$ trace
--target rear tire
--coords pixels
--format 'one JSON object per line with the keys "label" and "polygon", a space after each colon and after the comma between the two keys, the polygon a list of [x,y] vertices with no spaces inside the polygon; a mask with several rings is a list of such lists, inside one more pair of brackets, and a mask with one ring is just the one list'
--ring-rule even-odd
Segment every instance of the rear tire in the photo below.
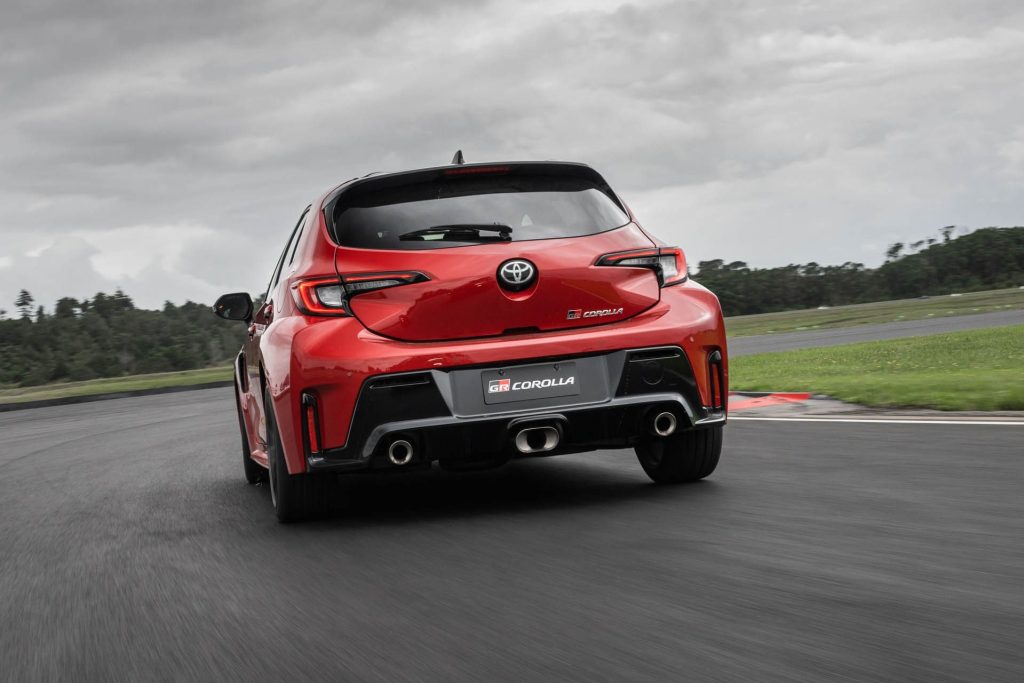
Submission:
{"label": "rear tire", "polygon": [[290,523],[305,520],[320,514],[326,509],[331,480],[327,477],[310,473],[290,474],[287,469],[271,401],[268,393],[265,398],[267,445],[268,460],[270,466],[269,477],[272,503],[280,523]]}
{"label": "rear tire", "polygon": [[253,460],[252,457],[240,402],[240,396],[236,385],[235,389],[236,403],[242,447],[242,453],[245,478],[249,484],[253,485],[267,480],[268,476],[267,470]]}
{"label": "rear tire", "polygon": [[713,427],[679,432],[669,437],[636,446],[637,457],[644,470],[653,481],[660,484],[673,484],[696,481],[709,476],[716,468],[720,457],[722,445],[722,426]]}

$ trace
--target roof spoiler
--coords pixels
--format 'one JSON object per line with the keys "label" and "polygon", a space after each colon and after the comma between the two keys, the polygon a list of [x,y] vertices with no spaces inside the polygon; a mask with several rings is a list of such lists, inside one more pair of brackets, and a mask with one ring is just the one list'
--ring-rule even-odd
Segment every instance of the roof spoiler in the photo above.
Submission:
{"label": "roof spoiler", "polygon": [[[384,189],[423,182],[462,177],[484,177],[488,175],[527,176],[548,176],[556,178],[578,178],[587,180],[615,201],[627,215],[631,215],[627,207],[598,172],[586,164],[571,162],[543,161],[495,162],[473,164],[465,164],[463,158],[463,163],[408,171],[367,176],[353,180],[339,187],[324,199],[322,206],[330,229],[333,225],[333,213],[341,198],[350,192],[369,191]],[[456,159],[460,156],[457,152]]]}

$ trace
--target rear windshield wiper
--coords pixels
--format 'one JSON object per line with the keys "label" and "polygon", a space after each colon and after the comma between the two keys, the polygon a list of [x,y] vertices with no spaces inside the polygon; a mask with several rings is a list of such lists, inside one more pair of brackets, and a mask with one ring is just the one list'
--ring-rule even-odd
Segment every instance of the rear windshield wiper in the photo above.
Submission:
{"label": "rear windshield wiper", "polygon": [[[511,241],[512,228],[506,225],[494,223],[495,224],[459,224],[439,225],[409,232],[400,235],[398,240],[421,240],[434,235],[442,235],[439,239],[449,241]],[[484,235],[483,232],[494,232],[498,235]]]}

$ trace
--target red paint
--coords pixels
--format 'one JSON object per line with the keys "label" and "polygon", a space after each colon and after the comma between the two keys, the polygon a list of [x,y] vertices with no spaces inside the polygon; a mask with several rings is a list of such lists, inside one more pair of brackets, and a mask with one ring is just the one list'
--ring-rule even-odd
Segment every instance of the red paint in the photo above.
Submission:
{"label": "red paint", "polygon": [[[659,289],[655,273],[648,268],[597,266],[598,258],[610,253],[664,246],[634,222],[601,234],[572,238],[493,243],[429,250],[399,251],[344,248],[334,244],[327,232],[323,206],[333,193],[327,193],[314,202],[305,219],[293,259],[286,255],[279,281],[267,294],[267,302],[256,312],[244,350],[245,381],[237,377],[253,459],[266,467],[263,386],[269,391],[289,472],[304,472],[302,392],[316,395],[319,418],[319,449],[343,447],[358,392],[366,379],[379,374],[598,353],[649,346],[678,345],[686,351],[705,405],[710,398],[707,356],[717,348],[722,351],[726,393],[728,368],[723,318],[717,297],[699,284],[688,281]],[[356,295],[350,299],[351,315],[339,316],[321,309],[302,282],[356,280],[365,274],[421,273],[428,279]],[[496,270],[510,257],[532,260],[542,275],[535,286],[521,292],[506,292],[496,284]],[[603,317],[584,317],[587,311],[614,311]]]}
{"label": "red paint", "polygon": [[[424,251],[396,251],[338,248],[337,267],[348,282],[351,273],[378,271],[420,271],[430,280],[358,295],[352,301],[351,310],[363,325],[385,337],[414,342],[496,337],[510,330],[534,329],[544,331],[586,327],[630,318],[658,303],[661,290],[649,269],[636,267],[606,267],[593,265],[603,254],[649,241],[635,224],[588,237],[497,243]],[[512,293],[500,287],[495,274],[502,263],[515,257],[531,261],[543,275],[530,289]],[[624,310],[620,313],[597,318],[568,319],[569,310],[578,308],[585,311]]]}

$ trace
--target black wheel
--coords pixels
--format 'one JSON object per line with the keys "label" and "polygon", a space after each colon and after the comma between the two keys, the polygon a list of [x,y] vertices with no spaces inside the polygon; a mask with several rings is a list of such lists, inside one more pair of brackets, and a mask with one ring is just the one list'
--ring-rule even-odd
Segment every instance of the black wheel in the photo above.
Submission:
{"label": "black wheel", "polygon": [[305,520],[318,514],[325,510],[330,488],[330,481],[327,477],[308,473],[294,474],[288,473],[271,401],[268,394],[264,397],[266,417],[267,447],[269,466],[269,479],[272,503],[275,509],[278,520],[283,523],[288,523]]}
{"label": "black wheel", "polygon": [[670,484],[695,481],[707,477],[715,470],[720,458],[722,443],[722,426],[680,432],[665,438],[640,445],[636,447],[637,456],[644,470],[653,481],[660,484]]}
{"label": "black wheel", "polygon": [[251,459],[251,452],[248,440],[240,402],[240,398],[238,390],[236,385],[235,389],[236,403],[242,447],[242,453],[245,478],[248,483],[253,485],[268,479],[268,471]]}

